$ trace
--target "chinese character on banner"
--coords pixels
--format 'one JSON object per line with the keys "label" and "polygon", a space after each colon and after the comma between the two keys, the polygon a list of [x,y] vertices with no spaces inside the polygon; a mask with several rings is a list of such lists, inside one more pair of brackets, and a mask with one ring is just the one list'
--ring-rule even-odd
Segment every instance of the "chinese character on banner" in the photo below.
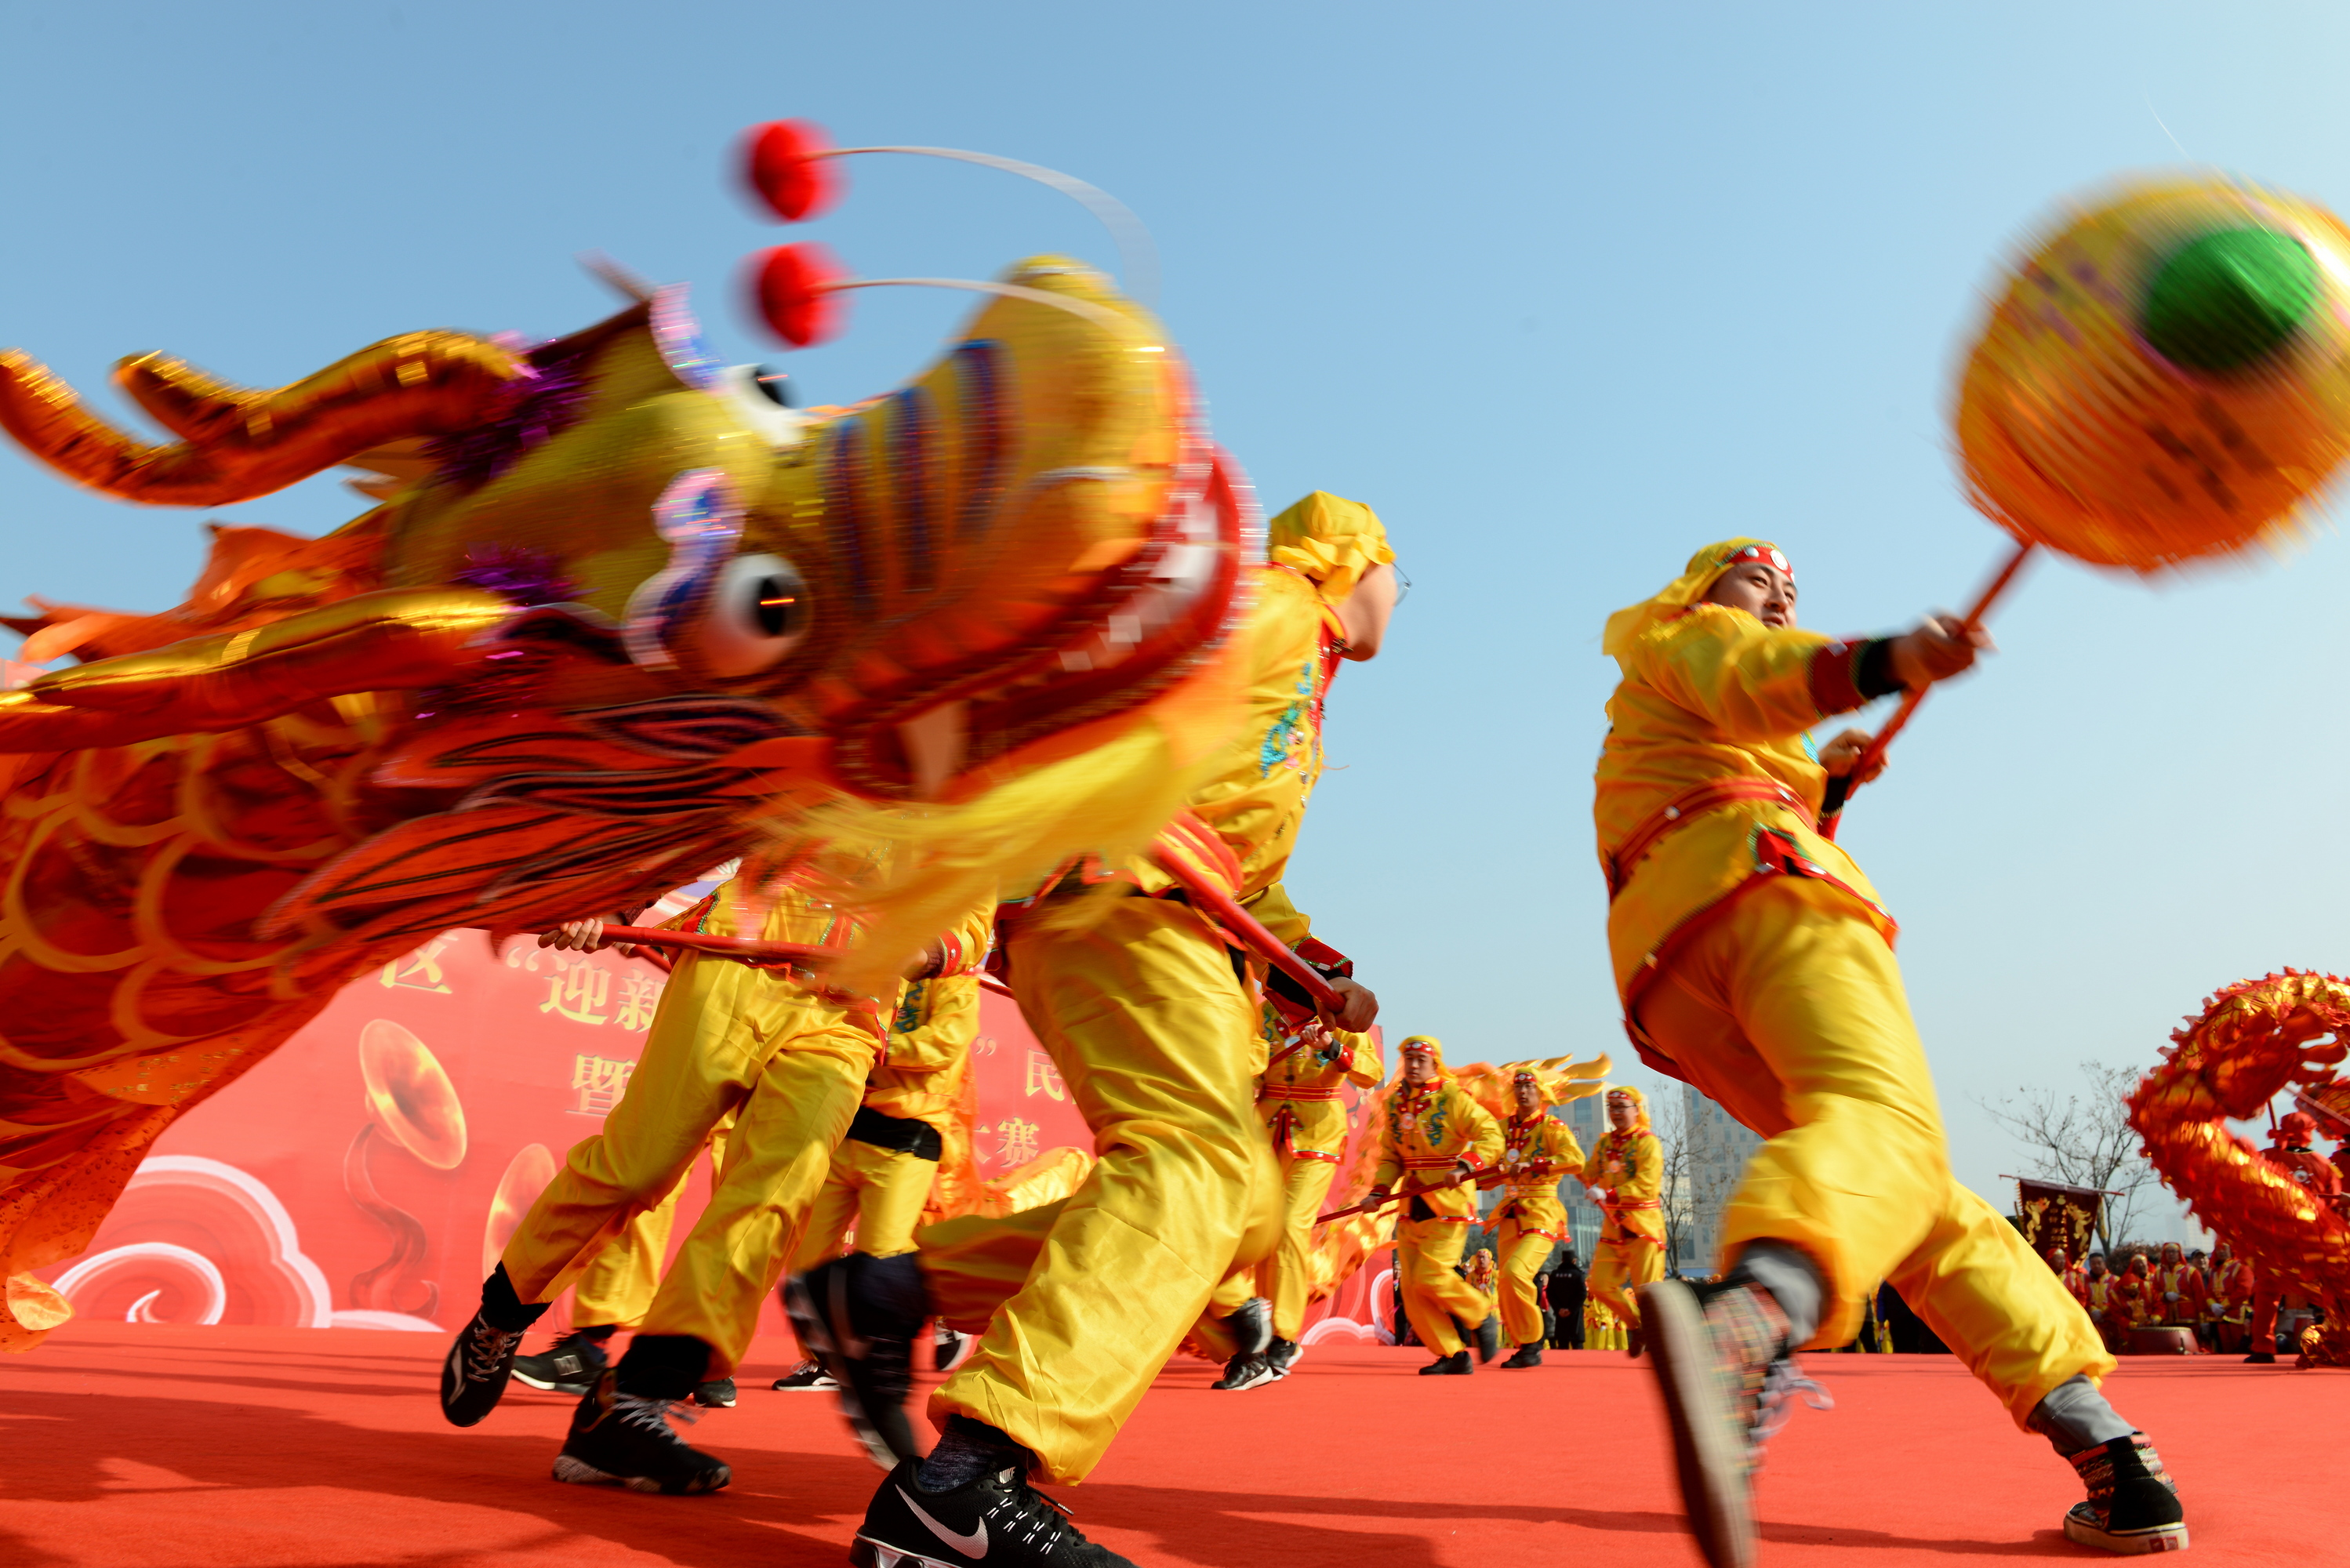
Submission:
{"label": "chinese character on banner", "polygon": [[622,1028],[633,1032],[645,1032],[653,1019],[665,982],[660,977],[631,971],[621,976],[622,996],[615,1020]]}
{"label": "chinese character on banner", "polygon": [[455,940],[450,936],[442,936],[385,965],[380,981],[387,988],[410,988],[450,995],[452,990],[445,981],[438,957]]}
{"label": "chinese character on banner", "polygon": [[1032,1048],[1027,1053],[1025,1095],[1034,1096],[1041,1092],[1056,1101],[1066,1101],[1066,1090],[1057,1069],[1046,1053]]}
{"label": "chinese character on banner", "polygon": [[577,1102],[569,1114],[600,1116],[607,1115],[619,1100],[636,1063],[589,1054],[576,1054],[571,1086],[577,1094]]}
{"label": "chinese character on banner", "polygon": [[999,1135],[1001,1142],[994,1158],[1000,1167],[1008,1169],[1023,1165],[1036,1158],[1039,1151],[1037,1146],[1038,1124],[1013,1116],[998,1124],[992,1129]]}
{"label": "chinese character on banner", "polygon": [[608,1002],[611,972],[584,958],[567,961],[564,954],[558,957],[558,973],[549,978],[549,995],[539,1006],[541,1012],[554,1012],[578,1023],[602,1025],[609,1017],[601,1011]]}

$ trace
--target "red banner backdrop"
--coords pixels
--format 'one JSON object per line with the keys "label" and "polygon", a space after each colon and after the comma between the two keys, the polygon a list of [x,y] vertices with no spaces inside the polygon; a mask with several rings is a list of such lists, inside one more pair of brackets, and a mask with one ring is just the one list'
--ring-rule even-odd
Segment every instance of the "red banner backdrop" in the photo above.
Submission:
{"label": "red banner backdrop", "polygon": [[[573,1143],[593,1133],[627,1085],[665,982],[662,971],[642,960],[560,952],[517,942],[496,955],[481,931],[450,932],[347,987],[321,1015],[278,1052],[168,1131],[84,1256],[42,1273],[85,1315],[113,1321],[454,1331],[468,1316],[505,1240]],[[994,1178],[1059,1145],[1092,1146],[1057,1072],[1006,997],[988,994],[976,1054],[978,1176]],[[1365,1274],[1340,1287],[1337,1318],[1310,1333],[1382,1337]],[[708,1161],[702,1161],[685,1196],[675,1238],[681,1241],[708,1199]],[[770,1302],[764,1331],[785,1332],[779,1309]],[[548,1318],[551,1328],[567,1322],[567,1297]]]}

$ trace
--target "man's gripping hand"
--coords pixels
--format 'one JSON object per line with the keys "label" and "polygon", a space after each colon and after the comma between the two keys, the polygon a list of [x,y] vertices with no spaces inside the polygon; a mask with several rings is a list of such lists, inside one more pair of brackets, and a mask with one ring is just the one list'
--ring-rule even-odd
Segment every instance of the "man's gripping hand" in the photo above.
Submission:
{"label": "man's gripping hand", "polygon": [[1905,687],[1915,691],[1970,669],[1980,652],[1995,651],[1995,645],[1987,630],[1980,627],[1969,628],[1960,618],[1944,615],[1929,616],[1917,628],[1891,640],[1889,656],[1893,676]]}
{"label": "man's gripping hand", "polygon": [[1336,1017],[1328,1020],[1339,1029],[1350,1033],[1364,1033],[1371,1028],[1378,1016],[1378,1002],[1374,992],[1351,978],[1336,977],[1326,981],[1342,1001],[1342,1008]]}

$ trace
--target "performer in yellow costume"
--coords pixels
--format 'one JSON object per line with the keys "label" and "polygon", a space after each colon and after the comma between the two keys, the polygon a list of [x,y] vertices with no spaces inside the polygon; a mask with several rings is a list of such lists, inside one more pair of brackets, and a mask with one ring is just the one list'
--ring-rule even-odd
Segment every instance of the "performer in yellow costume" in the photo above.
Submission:
{"label": "performer in yellow costume", "polygon": [[[523,1331],[600,1255],[632,1217],[670,1199],[723,1118],[734,1117],[712,1197],[661,1281],[625,1356],[585,1394],[554,1470],[557,1480],[676,1494],[714,1490],[731,1479],[728,1466],[679,1439],[666,1417],[705,1379],[730,1376],[753,1338],[762,1301],[782,1275],[791,1242],[807,1216],[881,1054],[883,1029],[876,1002],[831,992],[813,972],[758,970],[730,959],[690,953],[678,960],[626,1090],[598,1135],[580,1142],[525,1217],[484,1289],[482,1307],[452,1345],[441,1378],[443,1415],[460,1427],[479,1423],[498,1402]],[[756,917],[765,940],[846,947],[852,923],[847,914],[787,887],[764,898],[761,915],[738,878],[721,887],[686,922],[691,930],[733,936],[744,912]],[[931,956],[941,964],[986,949],[985,919],[977,912]],[[559,943],[591,951],[600,940],[599,921],[568,927]]]}
{"label": "performer in yellow costume", "polygon": [[1238,1271],[1218,1292],[1213,1301],[1229,1308],[1256,1293],[1270,1305],[1273,1337],[1262,1352],[1235,1351],[1213,1388],[1235,1391],[1256,1387],[1288,1375],[1302,1353],[1299,1343],[1313,1282],[1312,1240],[1315,1226],[1346,1147],[1349,1118],[1339,1098],[1344,1084],[1375,1087],[1384,1075],[1377,1042],[1369,1036],[1328,1031],[1316,1021],[1295,1031],[1270,1000],[1263,1007],[1263,1029],[1273,1053],[1257,1087],[1257,1107],[1281,1169],[1283,1212],[1281,1235],[1273,1251],[1252,1270]]}
{"label": "performer in yellow costume", "polygon": [[1589,1274],[1588,1297],[1603,1303],[1625,1327],[1627,1354],[1639,1356],[1644,1344],[1642,1319],[1634,1291],[1663,1277],[1666,1233],[1661,1215],[1662,1150],[1651,1128],[1645,1096],[1637,1089],[1618,1085],[1607,1091],[1606,1106],[1610,1130],[1600,1138],[1584,1165],[1583,1180],[1603,1215],[1602,1230]]}
{"label": "performer in yellow costume", "polygon": [[[656,1294],[681,1197],[691,1180],[691,1166],[660,1204],[631,1216],[579,1276],[573,1289],[572,1327],[543,1353],[515,1355],[512,1377],[532,1387],[577,1396],[588,1392],[609,1361],[604,1348],[619,1330],[639,1325]],[[728,1376],[705,1380],[692,1391],[695,1405],[730,1408],[737,1400],[733,1379]],[[730,1115],[713,1130],[708,1145],[713,1188],[717,1171],[723,1168],[726,1129],[733,1124]]]}
{"label": "performer in yellow costume", "polygon": [[1629,1033],[1648,1064],[1690,1083],[1765,1138],[1722,1216],[1725,1278],[1711,1285],[1660,1281],[1641,1292],[1644,1326],[1666,1397],[1690,1520],[1710,1563],[1744,1568],[1755,1551],[1750,1480],[1767,1407],[1785,1386],[1773,1372],[1793,1349],[1850,1340],[1866,1293],[1886,1279],[2026,1427],[2072,1459],[2091,1497],[2066,1522],[2072,1538],[2128,1552],[2185,1545],[2178,1502],[2146,1437],[2115,1414],[2095,1386],[2115,1365],[2062,1286],[2003,1216],[1952,1179],[1929,1073],[1891,951],[1894,924],[1854,860],[1814,829],[1825,804],[1841,798],[1868,737],[1853,730],[1815,749],[1811,725],[1904,687],[1918,689],[1967,669],[1986,640],[1954,618],[1933,618],[1898,639],[1843,641],[1795,628],[1794,569],[1767,541],[1735,539],[1700,550],[1664,591],[1610,618],[1603,648],[1621,666],[1595,799],[1599,853],[1612,898],[1608,937]]}
{"label": "performer in yellow costume", "polygon": [[[837,1379],[853,1425],[881,1430],[909,1459],[876,1495],[859,1550],[889,1549],[890,1540],[932,1541],[909,1509],[1016,1467],[1062,1483],[1083,1480],[1233,1265],[1264,1258],[1280,1234],[1282,1180],[1253,1103],[1253,1079],[1265,1064],[1254,996],[1232,947],[1156,865],[1139,863],[1061,877],[1040,895],[1008,909],[1003,923],[1006,979],[1095,1135],[1099,1162],[1070,1198],[1004,1219],[962,1218],[925,1230],[916,1260],[846,1259],[794,1280],[787,1293],[796,1326]],[[1230,859],[1234,895],[1278,939],[1303,948],[1310,929],[1280,884],[1321,764],[1322,700],[1339,661],[1377,653],[1396,594],[1384,528],[1367,507],[1317,493],[1274,519],[1244,628],[1247,681],[1240,726],[1191,795],[1190,812]],[[904,1345],[932,1311],[953,1328],[984,1334],[971,1357],[931,1398],[941,1441],[917,1465],[902,1414]],[[1357,1033],[1370,1027],[1377,1001],[1334,961],[1325,968],[1345,1004],[1334,1025]]]}
{"label": "performer in yellow costume", "polygon": [[1406,1314],[1419,1340],[1437,1358],[1419,1369],[1422,1375],[1467,1376],[1473,1371],[1463,1336],[1475,1337],[1479,1361],[1490,1361],[1498,1352],[1499,1325],[1491,1298],[1457,1272],[1477,1212],[1476,1187],[1462,1179],[1496,1165],[1504,1151],[1501,1125],[1446,1075],[1439,1040],[1416,1034],[1401,1043],[1402,1079],[1385,1107],[1380,1159],[1368,1199],[1376,1203],[1394,1193],[1407,1199],[1396,1231],[1397,1270]]}
{"label": "performer in yellow costume", "polygon": [[1511,1076],[1516,1113],[1503,1125],[1503,1143],[1501,1163],[1505,1196],[1493,1211],[1502,1274],[1500,1303],[1503,1330],[1516,1349],[1504,1369],[1539,1366],[1545,1343],[1537,1278],[1556,1246],[1568,1239],[1566,1213],[1556,1193],[1561,1180],[1582,1174],[1585,1156],[1570,1127],[1547,1114],[1547,1098],[1532,1066],[1518,1066]]}
{"label": "performer in yellow costume", "polygon": [[[875,1068],[847,1136],[835,1152],[828,1176],[792,1254],[791,1272],[806,1272],[837,1255],[853,1225],[858,1252],[884,1259],[915,1251],[915,1233],[931,1196],[951,1119],[957,1114],[981,1016],[980,979],[974,969],[909,981],[893,1017],[885,1064]],[[777,1390],[833,1390],[836,1386],[812,1358],[773,1385]]]}

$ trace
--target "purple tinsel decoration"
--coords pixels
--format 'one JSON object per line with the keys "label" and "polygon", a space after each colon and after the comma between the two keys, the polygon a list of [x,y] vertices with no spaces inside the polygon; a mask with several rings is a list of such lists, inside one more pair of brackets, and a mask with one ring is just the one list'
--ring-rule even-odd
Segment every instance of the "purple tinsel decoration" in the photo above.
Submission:
{"label": "purple tinsel decoration", "polygon": [[452,582],[497,593],[520,607],[567,602],[577,597],[577,585],[562,572],[558,558],[550,553],[524,547],[488,544],[473,545],[468,552],[469,566],[453,575]]}
{"label": "purple tinsel decoration", "polygon": [[588,390],[581,371],[587,351],[575,345],[544,344],[527,355],[525,379],[519,383],[505,411],[473,430],[434,439],[427,449],[438,465],[438,477],[468,488],[495,479],[536,446],[552,438],[577,420]]}

